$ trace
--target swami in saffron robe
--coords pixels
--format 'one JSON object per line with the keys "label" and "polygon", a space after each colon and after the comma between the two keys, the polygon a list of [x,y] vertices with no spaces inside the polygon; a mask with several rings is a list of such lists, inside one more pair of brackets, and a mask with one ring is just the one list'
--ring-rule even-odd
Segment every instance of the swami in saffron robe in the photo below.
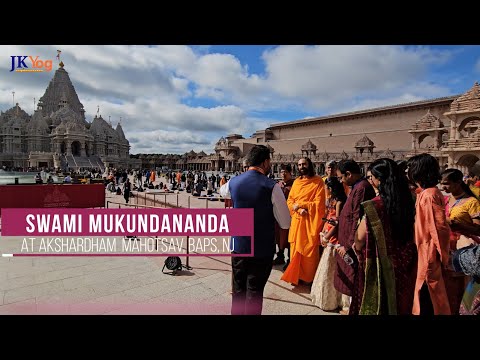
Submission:
{"label": "swami in saffron robe", "polygon": [[[325,215],[326,211],[325,206],[325,184],[320,176],[316,175],[309,178],[305,177],[297,178],[294,182],[287,201],[288,208],[292,217],[288,240],[290,244],[290,264],[281,279],[298,286],[299,280],[309,283],[313,281],[320,257],[320,233],[323,223],[322,219]],[[303,215],[299,213],[301,208],[307,209],[307,213]],[[298,204],[299,208],[293,211],[294,204]]]}

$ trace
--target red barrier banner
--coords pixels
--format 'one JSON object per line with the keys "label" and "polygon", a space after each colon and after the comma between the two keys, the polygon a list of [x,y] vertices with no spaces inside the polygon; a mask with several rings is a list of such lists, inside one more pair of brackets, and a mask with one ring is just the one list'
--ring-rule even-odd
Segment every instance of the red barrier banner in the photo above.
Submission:
{"label": "red barrier banner", "polygon": [[6,208],[80,208],[105,207],[105,186],[102,184],[53,184],[51,185],[0,185],[0,210]]}
{"label": "red barrier banner", "polygon": [[[232,209],[104,209],[59,209],[25,208],[20,209],[4,208],[2,216],[2,237],[17,237],[6,241],[0,241],[0,251],[3,256],[176,256],[233,256],[254,256],[254,213],[252,208]],[[235,248],[241,241],[251,249],[239,253]],[[232,241],[233,236],[237,242]]]}
{"label": "red barrier banner", "polygon": [[154,236],[158,235],[171,236],[186,236],[190,235],[211,236],[253,236],[253,209],[166,209],[162,208],[148,209],[65,209],[60,213],[55,209],[3,209],[3,219],[2,236],[132,236]]}

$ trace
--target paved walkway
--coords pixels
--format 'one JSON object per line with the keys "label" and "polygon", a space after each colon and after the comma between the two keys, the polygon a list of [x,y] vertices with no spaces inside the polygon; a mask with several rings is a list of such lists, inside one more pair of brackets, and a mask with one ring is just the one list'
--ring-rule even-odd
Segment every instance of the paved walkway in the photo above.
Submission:
{"label": "paved walkway", "polygon": [[[230,258],[206,257],[189,257],[189,264],[193,269],[180,271],[175,276],[162,273],[165,257],[0,257],[0,314],[212,314],[229,314],[231,302],[231,281]],[[263,315],[290,315],[318,315],[329,314],[315,307],[311,302],[308,288],[304,286],[295,287],[281,280],[281,266],[275,266],[265,289],[264,298]],[[210,207],[219,208],[224,207],[224,202],[197,199],[184,192],[180,192],[178,197],[179,205],[187,207],[190,198],[190,207],[195,208]],[[123,207],[125,202],[121,195],[108,195],[107,201],[118,203],[109,205]],[[167,195],[169,204],[176,206],[177,195]],[[146,194],[147,205],[153,205],[153,195]],[[1,241],[21,241],[20,238],[1,237]],[[138,204],[143,204],[141,198],[146,199],[142,192],[136,199]],[[182,262],[187,263],[184,256]]]}
{"label": "paved walkway", "polygon": [[[230,289],[231,275],[229,260],[209,257],[190,258],[191,271],[180,271],[174,276],[162,273],[164,257],[143,257],[137,258],[113,257],[89,258],[67,257],[32,257],[30,258],[0,258],[0,314],[219,314],[229,314],[231,301]],[[303,286],[295,287],[280,280],[281,272],[279,268],[274,268],[266,287],[263,314],[305,315],[310,314],[327,314],[311,304],[309,289]]]}
{"label": "paved walkway", "polygon": [[[179,191],[176,193],[166,193],[160,190],[147,190],[144,192],[139,192],[133,191],[134,197],[129,200],[130,206],[139,205],[149,206],[168,207],[197,208],[225,208],[225,203],[219,200],[215,201],[206,197],[206,191],[202,192],[203,196],[201,198],[193,196],[185,191]],[[125,201],[122,195],[117,195],[114,193],[107,192],[107,207],[123,207]],[[163,178],[157,178],[153,185],[156,185],[161,182],[166,183],[166,179],[162,177]],[[220,194],[214,193],[213,199],[218,199]],[[130,180],[133,185],[133,177],[130,177]]]}

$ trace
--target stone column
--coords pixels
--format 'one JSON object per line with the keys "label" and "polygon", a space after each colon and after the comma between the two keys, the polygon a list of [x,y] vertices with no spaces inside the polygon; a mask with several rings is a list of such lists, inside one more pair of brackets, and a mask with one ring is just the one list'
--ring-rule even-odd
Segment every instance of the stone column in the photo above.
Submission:
{"label": "stone column", "polygon": [[80,142],[81,145],[80,154],[82,157],[86,157],[86,153],[85,144],[86,143]]}
{"label": "stone column", "polygon": [[72,143],[70,142],[66,142],[66,154],[68,155],[72,155],[72,148],[71,150]]}
{"label": "stone column", "polygon": [[449,152],[448,155],[448,163],[447,161],[448,168],[450,168],[454,167],[454,159],[453,154]]}
{"label": "stone column", "polygon": [[453,134],[450,135],[454,135],[450,137],[456,140],[460,139],[460,134],[458,128],[458,119],[453,114],[453,117],[451,121],[451,127],[453,131]]}
{"label": "stone column", "polygon": [[456,129],[456,124],[454,120],[452,118],[450,121],[450,130],[449,137],[450,135],[450,140],[454,140],[455,139]]}
{"label": "stone column", "polygon": [[441,142],[440,138],[441,134],[439,132],[435,132],[434,135],[434,146],[437,151],[440,147]]}

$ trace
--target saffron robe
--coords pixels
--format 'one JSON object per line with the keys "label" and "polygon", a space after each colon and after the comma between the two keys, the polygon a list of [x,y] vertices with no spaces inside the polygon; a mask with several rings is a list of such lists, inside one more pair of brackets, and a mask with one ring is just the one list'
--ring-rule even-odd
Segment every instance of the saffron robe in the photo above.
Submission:
{"label": "saffron robe", "polygon": [[[297,178],[294,182],[289,194],[287,203],[292,217],[288,240],[290,244],[290,264],[281,279],[292,284],[297,285],[300,279],[308,283],[313,281],[320,258],[320,233],[323,223],[322,218],[326,215],[325,202],[325,184],[320,176],[316,175],[308,178],[307,177]],[[307,209],[307,213],[301,216],[299,212],[301,208]],[[293,211],[293,204],[298,204],[299,208]]]}

